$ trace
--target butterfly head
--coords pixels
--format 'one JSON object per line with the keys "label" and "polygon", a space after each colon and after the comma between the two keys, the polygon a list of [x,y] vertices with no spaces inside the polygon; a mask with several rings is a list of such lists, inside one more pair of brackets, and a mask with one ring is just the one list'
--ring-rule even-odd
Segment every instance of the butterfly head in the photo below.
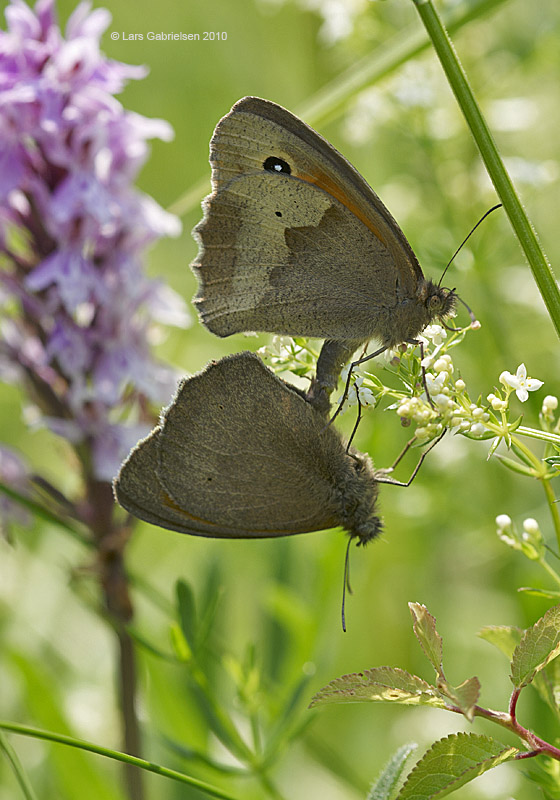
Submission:
{"label": "butterfly head", "polygon": [[450,289],[434,284],[431,280],[427,280],[421,288],[420,299],[425,311],[426,325],[437,319],[443,320],[452,313],[456,305],[457,297],[454,289]]}
{"label": "butterfly head", "polygon": [[344,474],[340,474],[338,481],[338,505],[342,521],[352,540],[357,540],[357,545],[364,545],[376,538],[380,535],[383,525],[376,513],[378,487],[373,466],[369,456],[351,448],[350,452],[345,459]]}

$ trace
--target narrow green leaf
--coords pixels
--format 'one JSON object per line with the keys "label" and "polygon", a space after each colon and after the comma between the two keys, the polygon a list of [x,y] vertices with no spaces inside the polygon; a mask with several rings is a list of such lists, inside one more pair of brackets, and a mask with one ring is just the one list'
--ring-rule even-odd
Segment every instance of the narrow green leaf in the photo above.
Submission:
{"label": "narrow green leaf", "polygon": [[193,652],[196,650],[196,615],[194,594],[191,588],[185,581],[180,579],[176,584],[176,592],[180,625],[186,640]]}
{"label": "narrow green leaf", "polygon": [[521,423],[523,419],[523,414],[521,414],[517,419],[513,421],[508,424],[508,431],[509,433],[513,433],[519,428]]}
{"label": "narrow green leaf", "polygon": [[489,449],[486,460],[488,461],[494,454],[501,441],[501,437],[497,436],[496,436]]}
{"label": "narrow green leaf", "polygon": [[535,477],[535,469],[527,467],[514,460],[500,454],[494,453],[494,458],[498,459],[503,465],[512,471],[529,477]]}
{"label": "narrow green leaf", "polygon": [[0,732],[0,752],[3,752],[4,756],[12,768],[25,800],[37,800],[36,796],[18,757],[16,752],[4,734]]}
{"label": "narrow green leaf", "polygon": [[63,528],[75,538],[86,545],[90,545],[85,529],[81,529],[80,524],[55,513],[45,506],[11,487],[1,482],[0,483],[0,492],[29,510],[33,514],[39,518],[47,522],[52,523]]}
{"label": "narrow green leaf", "polygon": [[528,594],[532,596],[541,597],[549,600],[558,601],[560,600],[560,591],[550,590],[532,587],[519,587],[517,591],[522,592]]}
{"label": "narrow green leaf", "polygon": [[170,625],[170,636],[173,649],[178,659],[183,662],[188,662],[192,656],[192,652],[186,639],[182,628],[176,623]]}
{"label": "narrow green leaf", "polygon": [[409,743],[399,748],[386,765],[377,779],[372,785],[366,800],[392,800],[395,796],[397,787],[401,780],[407,762],[414,751],[417,747],[417,743]]}
{"label": "narrow green leaf", "polygon": [[438,674],[443,677],[443,672],[442,661],[443,653],[442,638],[437,632],[435,624],[435,618],[429,613],[424,605],[417,603],[409,603],[409,608],[413,618],[413,626],[414,632],[424,652]]}
{"label": "narrow green leaf", "polygon": [[478,636],[498,648],[510,661],[515,649],[521,640],[523,634],[523,630],[517,627],[505,626],[486,626],[479,631]]}
{"label": "narrow green leaf", "polygon": [[511,446],[512,450],[519,460],[526,464],[529,468],[534,469],[534,466],[528,455],[526,454],[522,448],[517,445],[515,441],[512,441]]}
{"label": "narrow green leaf", "polygon": [[516,748],[507,746],[489,737],[465,733],[458,733],[449,736],[435,743],[411,771],[401,791],[397,796],[398,800],[433,800],[448,795],[485,772],[501,763],[510,760],[520,751]]}
{"label": "narrow green leaf", "polygon": [[477,441],[482,441],[494,438],[496,434],[491,431],[486,431],[481,434],[474,434],[468,431],[462,431],[461,435],[472,440]]}
{"label": "narrow green leaf", "polygon": [[326,704],[370,701],[379,702],[391,702],[410,705],[428,705],[441,708],[445,708],[445,703],[437,689],[420,678],[399,668],[385,666],[370,669],[363,672],[346,675],[334,680],[314,695],[309,707]]}
{"label": "narrow green leaf", "polygon": [[201,611],[197,634],[197,643],[199,651],[207,643],[212,634],[216,620],[218,607],[223,595],[223,581],[219,562],[213,561],[210,565],[207,572],[205,583],[200,596],[201,598],[199,605]]}
{"label": "narrow green leaf", "polygon": [[548,610],[542,618],[532,627],[525,631],[519,644],[514,651],[511,662],[511,679],[515,687],[519,689],[531,683],[536,673],[542,669],[554,658],[560,653],[560,604]]}
{"label": "narrow green leaf", "polygon": [[438,686],[441,692],[454,706],[458,707],[466,718],[470,721],[474,718],[475,706],[480,694],[480,682],[476,676],[466,680],[457,687],[453,687],[442,681]]}

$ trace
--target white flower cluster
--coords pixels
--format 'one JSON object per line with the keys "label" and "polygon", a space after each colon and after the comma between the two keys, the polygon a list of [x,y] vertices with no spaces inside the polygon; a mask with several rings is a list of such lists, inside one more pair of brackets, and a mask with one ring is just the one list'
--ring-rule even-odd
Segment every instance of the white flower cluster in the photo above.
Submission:
{"label": "white flower cluster", "polygon": [[275,372],[285,371],[292,371],[296,374],[302,375],[314,372],[317,355],[307,344],[301,344],[305,340],[296,339],[286,336],[275,335],[269,344],[258,349],[257,353],[268,361]]}
{"label": "white flower cluster", "polygon": [[446,332],[442,326],[432,325],[426,328],[422,336],[425,346],[429,345],[428,339],[435,345],[434,350],[426,354],[421,362],[422,368],[432,368],[425,373],[425,382],[429,397],[425,393],[402,398],[395,407],[402,424],[408,425],[412,422],[417,424],[415,435],[419,442],[431,440],[438,435],[447,427],[456,428],[459,433],[467,434],[475,438],[486,434],[485,422],[490,418],[487,410],[471,402],[466,391],[466,384],[461,378],[453,379],[454,367],[450,353],[442,353],[445,344]]}
{"label": "white flower cluster", "polygon": [[497,534],[501,541],[512,549],[520,551],[528,558],[532,560],[541,560],[544,556],[545,548],[543,536],[538,523],[534,518],[528,518],[523,521],[523,531],[521,535],[517,532],[516,527],[511,518],[506,513],[496,516]]}
{"label": "white flower cluster", "polygon": [[[364,379],[363,375],[353,372],[353,380],[344,403],[343,410],[349,407],[352,407],[358,404],[362,406],[375,406],[377,398],[369,387],[363,385]],[[346,364],[341,373],[341,379],[345,387],[348,377],[350,364]],[[342,394],[337,401],[339,404],[342,400]]]}

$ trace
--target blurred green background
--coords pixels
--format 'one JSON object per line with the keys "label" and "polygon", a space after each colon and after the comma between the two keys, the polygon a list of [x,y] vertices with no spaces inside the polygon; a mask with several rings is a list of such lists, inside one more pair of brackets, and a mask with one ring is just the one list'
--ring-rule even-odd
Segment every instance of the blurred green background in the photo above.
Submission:
{"label": "blurred green background", "polygon": [[[281,540],[254,542],[197,539],[139,523],[128,551],[129,565],[172,601],[177,578],[188,580],[199,600],[212,574],[220,587],[216,637],[241,662],[251,646],[263,671],[262,714],[279,714],[289,688],[305,674],[312,676],[300,704],[300,720],[312,720],[276,766],[275,779],[285,797],[342,800],[364,797],[367,787],[399,744],[414,740],[424,747],[438,737],[462,728],[511,740],[478,720],[473,726],[441,711],[356,704],[305,711],[312,693],[337,676],[379,665],[397,665],[433,680],[412,634],[407,601],[422,601],[438,619],[449,680],[458,683],[475,673],[483,685],[481,704],[505,711],[510,689],[505,658],[475,635],[484,624],[529,626],[548,608],[548,602],[515,592],[520,585],[546,585],[539,569],[503,546],[495,534],[495,515],[505,512],[518,522],[534,516],[555,547],[541,487],[486,460],[487,444],[449,436],[431,454],[411,488],[382,487],[380,503],[386,526],[382,541],[351,554],[353,594],[347,601],[348,633],[341,632],[340,609],[345,538],[338,530]],[[411,0],[373,2],[252,0],[176,3],[171,0],[106,3],[114,18],[101,44],[109,57],[151,68],[147,79],[129,84],[120,100],[132,111],[169,120],[176,131],[173,143],[156,142],[138,184],[166,208],[209,175],[208,143],[215,124],[239,97],[253,93],[300,112],[319,90],[363,58],[421,28]],[[0,598],[2,606],[1,717],[74,734],[112,747],[119,747],[111,632],[94,612],[95,582],[87,575],[90,555],[58,528],[39,523],[1,546]],[[353,162],[396,216],[428,275],[436,279],[459,243],[496,198],[453,97],[431,50],[349,100],[320,131]],[[551,264],[558,262],[558,210],[560,139],[560,10],[556,0],[508,0],[454,34],[455,45]],[[494,213],[457,258],[446,281],[468,302],[483,325],[453,355],[473,399],[491,392],[502,370],[514,372],[521,361],[545,386],[520,409],[526,425],[535,425],[544,394],[560,394],[557,338],[503,211]],[[184,668],[164,663],[140,649],[141,711],[148,758],[217,781],[212,769],[186,763],[166,745],[164,737],[226,757],[191,702]],[[41,798],[121,798],[119,766],[89,754],[14,736],[12,740]],[[22,419],[24,399],[16,386],[0,386],[0,440],[24,452],[34,468],[70,492],[74,478],[66,444],[43,431],[31,432]],[[200,369],[209,359],[266,343],[267,337],[217,339],[201,327],[193,311],[193,325],[186,331],[171,330],[156,351],[187,374]],[[159,243],[149,254],[149,274],[162,277],[190,302],[196,284],[188,265],[197,250],[189,232],[200,217],[198,201],[183,217],[183,236]],[[393,412],[368,412],[355,442],[381,466],[390,465],[408,437]],[[537,795],[518,765],[501,766],[456,794],[461,799],[529,800]],[[136,626],[146,638],[168,649],[168,617],[138,592]],[[519,708],[522,722],[550,740],[558,734],[551,714],[527,690]],[[147,31],[227,32],[227,41],[147,41]],[[198,792],[148,775],[149,797],[167,800],[202,796]],[[225,782],[238,797],[265,797],[258,785],[232,777]],[[0,800],[18,797],[14,778],[5,763],[0,762]],[[216,671],[217,692],[235,715],[232,683]],[[65,22],[75,3],[58,2],[61,20]],[[396,476],[405,480],[416,459],[413,454]],[[123,40],[123,34],[144,33],[144,41]],[[439,6],[461,8],[470,3],[450,2]]]}

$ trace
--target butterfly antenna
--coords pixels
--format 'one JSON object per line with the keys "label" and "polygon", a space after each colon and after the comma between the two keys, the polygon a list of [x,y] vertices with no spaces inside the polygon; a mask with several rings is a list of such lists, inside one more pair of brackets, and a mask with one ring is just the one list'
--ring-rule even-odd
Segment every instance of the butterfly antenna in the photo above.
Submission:
{"label": "butterfly antenna", "polygon": [[[440,286],[447,271],[452,262],[471,236],[484,220],[494,211],[502,207],[502,203],[495,205],[487,211],[485,213],[474,226],[456,250],[446,266],[437,285]],[[472,315],[471,310],[467,308]]]}
{"label": "butterfly antenna", "polygon": [[346,598],[346,590],[350,594],[352,594],[352,590],[350,585],[349,572],[349,553],[352,540],[353,539],[349,538],[346,550],[344,566],[343,587],[341,611],[342,626],[343,632],[346,632],[345,606]]}
{"label": "butterfly antenna", "polygon": [[[455,294],[455,298],[466,308],[469,314],[471,320],[471,324],[477,323],[479,327],[480,323],[478,322],[474,313],[470,307],[459,295]],[[456,328],[447,324],[442,320],[440,320],[440,324],[447,330],[451,332],[461,332],[464,328]],[[453,288],[453,294],[455,291]]]}

